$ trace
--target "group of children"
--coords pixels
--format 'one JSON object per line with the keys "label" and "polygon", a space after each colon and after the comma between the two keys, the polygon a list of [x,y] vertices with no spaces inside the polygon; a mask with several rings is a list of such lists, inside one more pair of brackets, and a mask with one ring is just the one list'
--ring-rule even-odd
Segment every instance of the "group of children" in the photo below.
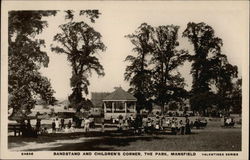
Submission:
{"label": "group of children", "polygon": [[[134,118],[132,115],[124,119],[120,117],[121,118],[115,119],[111,118],[111,123],[116,124],[118,124],[117,125],[118,130],[125,130],[130,129],[134,130],[135,133],[152,133],[158,131],[171,131],[172,134],[180,134],[182,135],[187,134],[191,134],[191,128],[196,125],[193,124],[201,124],[196,119],[195,123],[191,122],[190,121],[188,117],[183,118],[171,117],[158,116],[150,117],[144,117],[140,115],[135,116]],[[51,132],[47,130],[47,128],[46,127],[42,128],[41,125],[41,120],[38,119],[35,128],[32,128],[30,123],[31,122],[27,121],[28,122],[23,124],[23,131],[24,135],[27,133],[31,134],[33,130],[34,131],[39,134],[57,133],[61,133],[74,132],[75,130],[75,123],[74,123],[70,120],[69,119],[67,123],[65,123],[65,119],[61,118],[60,121],[58,118],[54,119],[53,120],[51,126]],[[84,132],[89,132],[93,120],[91,118],[87,117],[88,118],[84,118],[81,122],[81,126],[80,127],[84,129]],[[101,131],[104,132],[104,125],[105,127],[104,120],[101,127]],[[225,123],[229,122],[229,120],[226,120]]]}
{"label": "group of children", "polygon": [[143,128],[144,128],[146,132],[161,131],[167,131],[170,129],[172,134],[182,134],[182,135],[186,134],[190,134],[191,132],[190,120],[186,117],[184,122],[181,118],[179,121],[176,117],[169,118],[161,117],[157,117],[155,118],[144,118],[143,121]]}
{"label": "group of children", "polygon": [[156,116],[157,117],[148,117],[136,116],[136,118],[132,118],[134,117],[132,116],[129,117],[124,119],[116,119],[118,120],[112,119],[112,123],[116,123],[117,125],[118,130],[121,130],[132,129],[137,133],[152,133],[156,131],[165,131],[169,130],[173,133],[171,134],[183,134],[181,135],[187,134],[191,134],[191,128],[190,121],[188,117],[187,116],[183,122],[182,118],[181,120],[178,120],[176,117],[168,118]]}
{"label": "group of children", "polygon": [[70,119],[67,124],[65,124],[65,120],[62,118],[59,122],[59,119],[57,118],[55,119],[53,119],[52,124],[52,133],[57,133],[61,131],[65,132],[69,132],[72,128],[72,122]]}

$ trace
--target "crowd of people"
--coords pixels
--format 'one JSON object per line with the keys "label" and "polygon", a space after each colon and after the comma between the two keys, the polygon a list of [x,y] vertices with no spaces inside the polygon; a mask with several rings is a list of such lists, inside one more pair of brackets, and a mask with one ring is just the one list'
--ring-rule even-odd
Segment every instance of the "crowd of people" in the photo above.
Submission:
{"label": "crowd of people", "polygon": [[64,132],[68,132],[73,129],[72,125],[72,121],[70,119],[66,125],[65,121],[66,120],[62,118],[59,122],[59,119],[57,118],[55,119],[53,119],[51,127],[52,129],[52,133]]}
{"label": "crowd of people", "polygon": [[[52,119],[52,121],[51,125],[42,125],[41,119],[37,119],[36,122],[36,124],[32,126],[30,119],[24,120],[21,121],[20,126],[20,131],[24,137],[36,137],[39,135],[46,135],[50,133],[63,133],[74,132],[76,127],[75,123],[70,120],[66,123],[64,118],[61,118],[59,121],[59,118],[54,118],[56,119]],[[83,119],[81,124],[81,128],[83,128],[85,132],[88,132],[93,120],[87,117]]]}
{"label": "crowd of people", "polygon": [[[201,122],[198,118],[194,122],[190,120],[188,116],[180,118],[176,117],[154,116],[146,116],[138,115],[135,117],[131,116],[125,118],[119,117],[115,119],[111,117],[111,123],[117,125],[118,131],[128,130],[132,130],[138,134],[147,133],[151,134],[158,131],[166,132],[170,132],[173,134],[180,134],[182,135],[187,134],[191,134],[191,130],[194,126],[198,129],[203,128],[207,125],[207,121]],[[45,135],[51,133],[65,133],[74,132],[77,127],[76,122],[69,120],[56,118],[52,120],[51,125],[42,125],[40,119],[37,119],[36,124],[33,128],[29,120],[22,121],[21,126],[21,131],[23,136],[35,137],[40,134]],[[83,129],[83,132],[89,132],[90,128],[94,128],[94,118],[87,117],[83,119],[82,118],[80,128]],[[105,124],[104,119],[101,124],[101,131],[104,132],[105,130]],[[226,126],[230,126],[228,118],[225,122]]]}
{"label": "crowd of people", "polygon": [[117,125],[118,130],[120,130],[133,129],[135,133],[152,133],[158,131],[168,131],[170,130],[172,134],[191,134],[191,129],[192,125],[188,117],[186,117],[184,121],[182,119],[178,120],[178,118],[174,117],[168,118],[163,116],[149,117],[143,117],[139,115],[137,115],[135,119],[133,116],[123,119],[122,118],[114,119],[111,118],[112,123],[116,123]]}
{"label": "crowd of people", "polygon": [[22,120],[20,124],[20,130],[22,134],[23,137],[37,137],[38,134],[37,134],[41,125],[41,121],[39,120],[37,120],[36,126],[34,129],[32,126],[29,119],[27,120]]}
{"label": "crowd of people", "polygon": [[77,125],[76,122],[72,121],[73,120],[68,120],[68,122],[66,125],[65,121],[66,120],[62,118],[61,117],[60,122],[58,118],[54,119],[53,118],[52,125],[52,133],[57,133],[62,132],[62,133],[66,132],[66,133],[70,132],[74,132],[76,128],[81,128],[85,129],[82,131],[87,132],[89,132],[90,128],[94,128],[94,119],[89,117],[88,117],[81,119],[81,121],[80,126]]}

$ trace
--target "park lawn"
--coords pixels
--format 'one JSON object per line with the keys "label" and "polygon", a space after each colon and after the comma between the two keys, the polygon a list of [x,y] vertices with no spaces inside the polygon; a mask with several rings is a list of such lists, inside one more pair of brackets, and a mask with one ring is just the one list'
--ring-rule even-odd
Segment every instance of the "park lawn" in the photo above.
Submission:
{"label": "park lawn", "polygon": [[142,140],[138,140],[134,142],[131,142],[129,146],[122,146],[116,149],[119,150],[129,150],[134,151],[132,150],[148,151],[152,150],[161,151],[240,151],[241,149],[241,132],[237,129],[226,129],[228,130],[220,131],[211,130],[207,131],[202,131],[196,132],[190,135],[178,135],[156,136],[152,137],[153,139],[153,144],[152,141]]}
{"label": "park lawn", "polygon": [[171,135],[167,133],[165,134],[154,134],[150,135],[146,134],[140,136],[121,134],[114,132],[106,132],[105,134],[98,132],[94,132],[86,134],[84,133],[57,134],[53,134],[48,136],[40,136],[36,138],[9,137],[9,148],[12,150],[21,150],[38,151],[42,150],[49,151],[47,150],[64,151],[84,151],[88,150],[97,151],[164,151],[241,151],[241,128],[222,128],[218,122],[209,122],[207,128],[198,130],[194,129],[192,130],[193,134],[189,135]]}

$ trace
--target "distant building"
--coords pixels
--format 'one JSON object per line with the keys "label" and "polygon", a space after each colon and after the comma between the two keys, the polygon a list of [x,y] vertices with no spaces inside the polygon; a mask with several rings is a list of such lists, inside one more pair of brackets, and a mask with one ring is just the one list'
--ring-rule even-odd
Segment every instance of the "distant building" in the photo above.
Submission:
{"label": "distant building", "polygon": [[108,92],[92,92],[91,95],[91,101],[95,109],[96,108],[103,108],[103,99],[109,95],[111,94]]}
{"label": "distant building", "polygon": [[99,107],[103,108],[104,116],[105,119],[117,118],[120,116],[124,117],[123,118],[133,115],[131,116],[135,116],[136,112],[136,103],[137,99],[132,95],[129,93],[125,91],[120,87],[116,87],[114,92],[110,93],[105,92],[103,93],[95,93],[97,92],[92,93],[92,95],[91,100],[95,108],[99,108]]}

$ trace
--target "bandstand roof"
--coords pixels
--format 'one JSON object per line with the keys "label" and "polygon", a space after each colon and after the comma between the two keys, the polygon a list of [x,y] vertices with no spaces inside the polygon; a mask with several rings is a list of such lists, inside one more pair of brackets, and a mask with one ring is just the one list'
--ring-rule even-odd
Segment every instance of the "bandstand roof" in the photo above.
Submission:
{"label": "bandstand roof", "polygon": [[115,101],[119,100],[126,101],[137,101],[137,99],[131,94],[125,91],[120,87],[117,87],[114,92],[113,92],[102,100],[105,101]]}
{"label": "bandstand roof", "polygon": [[94,106],[97,107],[102,107],[103,99],[112,93],[106,92],[92,92],[91,95],[91,100]]}

